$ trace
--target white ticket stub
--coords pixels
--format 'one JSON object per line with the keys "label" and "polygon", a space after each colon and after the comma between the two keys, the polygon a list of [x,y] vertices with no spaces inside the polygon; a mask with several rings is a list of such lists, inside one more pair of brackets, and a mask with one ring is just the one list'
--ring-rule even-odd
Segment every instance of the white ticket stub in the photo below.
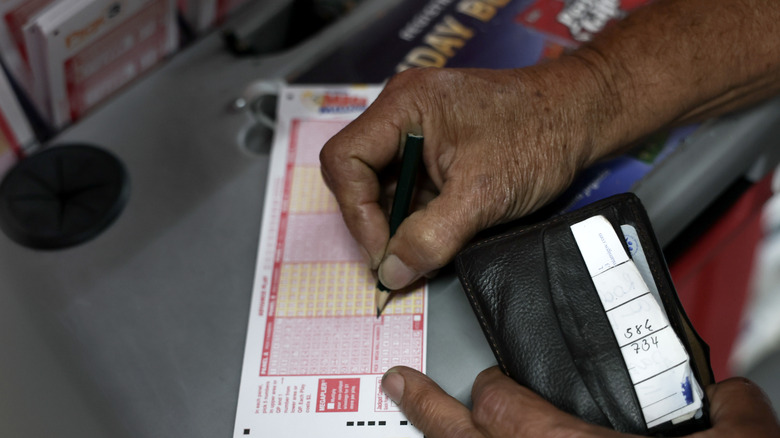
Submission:
{"label": "white ticket stub", "polygon": [[[656,299],[657,291],[651,291],[638,267],[625,251],[619,237],[609,221],[604,216],[595,216],[570,227],[592,279],[622,353],[644,415],[648,428],[670,421],[686,419],[693,415],[701,408],[703,393],[692,373],[687,352],[669,323],[666,313]],[[641,260],[645,258],[633,227],[625,226],[629,236],[636,238],[637,253],[641,252]],[[653,283],[650,276],[647,281]]]}
{"label": "white ticket stub", "polygon": [[379,92],[379,87],[283,87],[279,95],[280,104],[268,178],[263,220],[234,431],[234,437],[422,437],[421,433],[408,422],[396,405],[385,396],[381,388],[381,376],[392,366],[403,365],[424,371],[426,358],[427,286],[392,299],[378,319],[374,302],[376,281],[344,224],[336,201],[323,182],[319,165],[319,151],[327,140],[361,112]]}

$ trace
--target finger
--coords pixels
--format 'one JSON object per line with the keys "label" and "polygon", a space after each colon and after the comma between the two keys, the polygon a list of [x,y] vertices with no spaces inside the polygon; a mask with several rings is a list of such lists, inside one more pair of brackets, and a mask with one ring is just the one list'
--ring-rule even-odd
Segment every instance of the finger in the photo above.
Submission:
{"label": "finger", "polygon": [[[400,133],[391,123],[376,123],[369,117],[354,121],[326,143],[320,153],[321,169],[324,179],[337,200],[346,225],[353,237],[369,256],[372,268],[376,269],[384,253],[389,235],[389,229],[386,217],[380,202],[382,194],[377,172],[393,160],[398,153]],[[367,132],[368,126],[372,127],[371,132]]]}
{"label": "finger", "polygon": [[497,368],[493,367],[482,372],[475,380],[472,390],[473,412],[473,422],[486,436],[499,437],[549,437],[566,436],[627,438],[627,435],[620,434],[612,430],[588,423],[560,410],[529,389],[516,383]]}
{"label": "finger", "polygon": [[422,134],[420,105],[409,85],[414,75],[402,74],[394,77],[371,105],[356,119],[328,141],[320,152],[321,170],[324,179],[336,198],[348,229],[357,242],[365,251],[369,257],[372,269],[376,269],[384,255],[389,235],[389,226],[380,201],[381,187],[377,174],[399,156],[407,133]]}
{"label": "finger", "polygon": [[382,383],[383,389],[388,396],[397,403],[408,419],[429,438],[475,438],[482,437],[472,424],[470,411],[458,401],[444,392],[436,383],[422,373],[407,367],[396,367],[391,369],[383,376]]}
{"label": "finger", "polygon": [[756,384],[745,378],[732,378],[707,388],[708,395],[711,403],[710,411],[713,428],[708,431],[706,436],[718,437],[737,436],[747,436],[759,438],[780,436],[780,426],[768,398]]}
{"label": "finger", "polygon": [[489,436],[543,436],[549,427],[548,423],[551,416],[563,414],[536,394],[515,382],[494,366],[482,372],[475,380],[472,390],[473,416],[475,424]]}
{"label": "finger", "polygon": [[381,282],[389,288],[395,290],[400,289],[412,283],[419,278],[441,268],[452,260],[455,255],[484,225],[479,217],[479,205],[469,200],[469,193],[452,185],[447,187],[423,208],[416,211],[403,221],[387,245],[387,252],[378,269],[378,275]]}

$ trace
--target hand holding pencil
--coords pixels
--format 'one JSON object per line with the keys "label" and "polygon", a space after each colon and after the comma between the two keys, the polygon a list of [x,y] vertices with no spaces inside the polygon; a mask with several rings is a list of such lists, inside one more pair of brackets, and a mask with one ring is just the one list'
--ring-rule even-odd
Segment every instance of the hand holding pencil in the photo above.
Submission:
{"label": "hand holding pencil", "polygon": [[[480,230],[530,213],[552,199],[569,184],[581,165],[589,164],[591,150],[584,141],[592,136],[587,130],[594,126],[584,113],[588,110],[582,103],[583,96],[570,94],[566,88],[575,82],[551,85],[539,80],[544,76],[521,70],[482,70],[414,69],[395,76],[373,104],[359,117],[326,143],[320,155],[324,180],[336,197],[347,227],[367,256],[380,281],[387,289],[398,290],[443,267]],[[408,133],[424,134],[425,142],[419,174],[429,180],[418,181],[417,187],[434,187],[430,201],[415,208],[393,231],[382,201],[386,192],[380,174],[387,175],[388,167],[400,158]],[[539,106],[550,107],[550,111],[539,111]]]}

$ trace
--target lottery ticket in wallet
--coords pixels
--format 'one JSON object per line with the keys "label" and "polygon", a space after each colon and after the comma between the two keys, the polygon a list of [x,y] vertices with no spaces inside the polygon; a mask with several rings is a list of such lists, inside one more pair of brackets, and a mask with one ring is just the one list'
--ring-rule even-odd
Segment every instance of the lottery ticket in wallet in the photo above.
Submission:
{"label": "lottery ticket in wallet", "polygon": [[318,153],[326,141],[366,108],[379,92],[379,87],[309,88],[293,86],[280,90],[277,124],[269,169],[260,239],[234,433],[234,437],[407,437],[422,436],[381,390],[381,375],[392,366],[403,365],[424,371],[426,358],[427,286],[394,297],[378,319],[374,302],[376,281],[344,223],[335,199],[322,181]]}

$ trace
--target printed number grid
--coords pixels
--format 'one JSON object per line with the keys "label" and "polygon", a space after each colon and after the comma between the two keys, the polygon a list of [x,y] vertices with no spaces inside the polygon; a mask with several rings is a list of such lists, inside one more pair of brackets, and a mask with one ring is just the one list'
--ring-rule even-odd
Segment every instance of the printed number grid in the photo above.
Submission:
{"label": "printed number grid", "polygon": [[[275,312],[275,317],[300,317],[309,318],[313,317],[366,316],[375,317],[376,313],[374,298],[376,287],[376,280],[364,263],[286,263],[282,265]],[[421,289],[405,294],[396,294],[383,312],[383,315],[402,315],[421,314],[423,310],[423,298]]]}
{"label": "printed number grid", "polygon": [[420,359],[422,355],[422,315],[415,315],[392,316],[384,319],[384,324],[375,326],[373,352],[372,373],[380,374],[386,372],[391,366],[404,365],[421,370]]}
{"label": "printed number grid", "polygon": [[285,263],[282,267],[277,298],[276,317],[320,317],[369,315],[376,312],[374,306],[374,287],[372,275],[364,263],[342,263]]}
{"label": "printed number grid", "polygon": [[423,310],[422,289],[396,296],[390,301],[381,318],[377,319],[374,301],[375,280],[366,266],[361,263],[289,263],[283,265],[277,297],[275,324],[268,371],[269,375],[365,374],[382,373],[393,365],[406,365],[420,370],[423,344],[422,316]]}
{"label": "printed number grid", "polygon": [[421,321],[422,315],[396,315],[378,319],[374,317],[336,317],[311,319],[299,318],[280,318],[276,320],[274,339],[271,350],[268,375],[308,375],[381,374],[394,365],[405,365],[420,370],[423,344]]}
{"label": "printed number grid", "polygon": [[336,200],[322,180],[318,158],[319,148],[340,127],[337,123],[300,121],[296,130],[297,145],[289,188],[288,220],[284,243],[283,260],[277,274],[279,278],[273,315],[275,319],[268,366],[268,375],[319,375],[384,373],[390,366],[403,365],[421,369],[422,364],[424,300],[422,287],[411,292],[394,296],[385,309],[381,318],[376,318],[375,301],[376,279],[364,262],[342,219]]}
{"label": "printed number grid", "polygon": [[291,190],[289,211],[291,214],[310,213],[335,213],[339,212],[339,207],[335,198],[323,182],[321,172],[319,167],[297,166],[293,170],[293,174]]}

